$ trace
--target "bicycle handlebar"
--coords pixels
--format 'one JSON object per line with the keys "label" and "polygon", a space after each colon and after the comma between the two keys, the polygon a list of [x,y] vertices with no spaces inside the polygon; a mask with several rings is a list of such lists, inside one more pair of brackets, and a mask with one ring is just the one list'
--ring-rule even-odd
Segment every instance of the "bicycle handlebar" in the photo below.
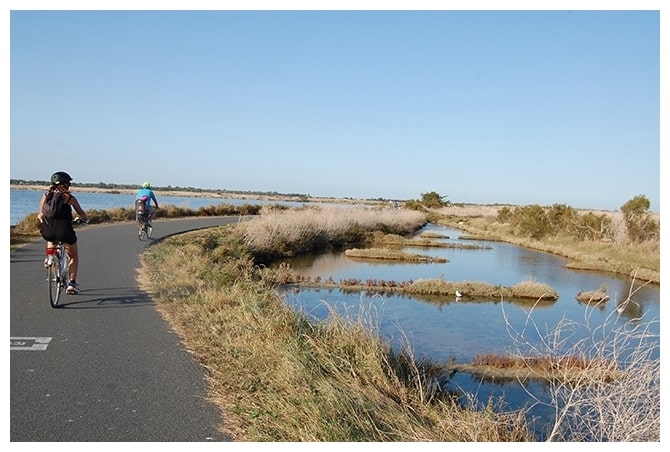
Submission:
{"label": "bicycle handlebar", "polygon": [[[76,216],[78,217],[73,218],[72,223],[75,224],[89,224],[90,220],[89,218],[85,220],[80,217]],[[38,219],[40,223],[45,223],[50,224],[47,217],[43,217]]]}

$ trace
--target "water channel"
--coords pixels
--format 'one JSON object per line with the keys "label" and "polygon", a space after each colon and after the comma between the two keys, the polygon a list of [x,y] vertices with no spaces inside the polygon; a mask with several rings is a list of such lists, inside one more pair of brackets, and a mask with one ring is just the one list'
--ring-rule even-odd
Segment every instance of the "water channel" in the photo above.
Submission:
{"label": "water channel", "polygon": [[[300,275],[337,281],[350,279],[369,280],[404,281],[439,278],[452,282],[477,281],[509,287],[528,280],[549,284],[560,294],[556,302],[534,305],[532,301],[470,300],[466,298],[425,298],[342,292],[338,289],[307,289],[285,291],[284,298],[288,304],[319,319],[326,318],[329,307],[349,316],[363,312],[372,319],[380,334],[396,349],[409,345],[416,358],[426,357],[434,361],[468,363],[477,355],[490,353],[525,352],[514,340],[533,345],[557,329],[558,322],[574,321],[569,330],[570,340],[565,345],[569,351],[574,342],[589,337],[601,325],[605,331],[623,324],[645,324],[657,339],[660,334],[660,287],[604,272],[575,271],[565,268],[568,259],[500,242],[463,240],[461,231],[428,223],[417,235],[429,231],[447,237],[439,240],[480,245],[479,249],[433,248],[405,248],[407,252],[446,258],[449,262],[428,264],[362,261],[348,258],[341,251],[289,260],[292,270]],[[546,388],[538,383],[525,384],[525,388],[516,383],[494,383],[466,374],[456,373],[448,384],[475,396],[483,404],[491,397],[496,400],[503,398],[508,409],[516,409],[529,404],[528,391],[540,398],[546,397]],[[575,299],[577,292],[595,290],[604,286],[611,299],[595,306],[581,303]],[[532,415],[543,418],[551,414],[547,407],[537,406],[531,411]],[[660,352],[657,346],[654,358],[658,358]]]}

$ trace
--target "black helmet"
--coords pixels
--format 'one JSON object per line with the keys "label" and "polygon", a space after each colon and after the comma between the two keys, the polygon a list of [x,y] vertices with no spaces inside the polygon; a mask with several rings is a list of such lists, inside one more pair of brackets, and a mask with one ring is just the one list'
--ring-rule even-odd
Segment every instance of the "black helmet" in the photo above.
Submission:
{"label": "black helmet", "polygon": [[51,183],[54,185],[58,185],[62,183],[67,183],[69,184],[72,180],[72,178],[68,173],[60,171],[55,173],[51,176]]}

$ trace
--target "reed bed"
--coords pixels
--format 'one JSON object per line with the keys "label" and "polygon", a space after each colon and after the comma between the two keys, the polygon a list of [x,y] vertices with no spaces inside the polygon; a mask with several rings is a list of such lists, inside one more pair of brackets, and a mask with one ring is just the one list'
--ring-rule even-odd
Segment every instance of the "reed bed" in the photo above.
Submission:
{"label": "reed bed", "polygon": [[408,293],[414,293],[426,295],[440,295],[444,294],[455,295],[457,290],[465,298],[484,298],[498,300],[521,299],[519,298],[541,301],[554,301],[558,299],[558,292],[550,286],[546,284],[533,281],[523,281],[513,286],[506,286],[494,285],[483,282],[464,281],[458,282],[451,282],[438,279],[428,279],[426,280],[418,280],[411,283],[407,289]]}
{"label": "reed bed", "polygon": [[246,223],[244,233],[244,244],[260,263],[264,263],[286,257],[353,244],[359,244],[368,240],[368,234],[374,231],[404,235],[415,231],[427,223],[425,214],[415,211],[383,208],[345,207],[307,207],[296,210],[281,210],[265,208],[261,210],[259,215]]}
{"label": "reed bed", "polygon": [[345,255],[350,258],[380,260],[386,260],[416,263],[445,263],[449,261],[445,258],[442,258],[405,252],[397,250],[391,250],[383,248],[366,248],[362,249],[355,248],[345,250]]}
{"label": "reed bed", "polygon": [[457,282],[440,279],[424,279],[413,281],[389,281],[374,279],[368,279],[364,281],[354,278],[342,280],[337,282],[330,278],[326,279],[319,276],[307,277],[292,274],[288,276],[282,273],[281,280],[272,281],[278,284],[290,284],[299,288],[304,287],[338,288],[349,291],[358,290],[370,293],[375,291],[407,295],[422,296],[458,297],[460,301],[475,300],[531,300],[536,303],[555,302],[558,298],[558,292],[549,285],[532,281],[523,281],[513,286],[504,286],[474,281],[463,281]]}

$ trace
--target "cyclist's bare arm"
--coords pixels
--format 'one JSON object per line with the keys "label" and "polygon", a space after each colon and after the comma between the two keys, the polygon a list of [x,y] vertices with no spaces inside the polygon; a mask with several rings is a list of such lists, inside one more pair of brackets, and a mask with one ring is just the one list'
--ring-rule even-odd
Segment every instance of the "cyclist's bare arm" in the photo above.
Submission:
{"label": "cyclist's bare arm", "polygon": [[81,206],[80,205],[77,199],[73,196],[72,195],[69,202],[71,206],[72,205],[80,218],[85,222],[89,221],[88,220],[88,216]]}
{"label": "cyclist's bare arm", "polygon": [[41,197],[40,201],[39,206],[37,217],[40,223],[42,223],[44,215],[43,214],[43,206],[45,202],[46,198],[46,194],[43,194]]}

